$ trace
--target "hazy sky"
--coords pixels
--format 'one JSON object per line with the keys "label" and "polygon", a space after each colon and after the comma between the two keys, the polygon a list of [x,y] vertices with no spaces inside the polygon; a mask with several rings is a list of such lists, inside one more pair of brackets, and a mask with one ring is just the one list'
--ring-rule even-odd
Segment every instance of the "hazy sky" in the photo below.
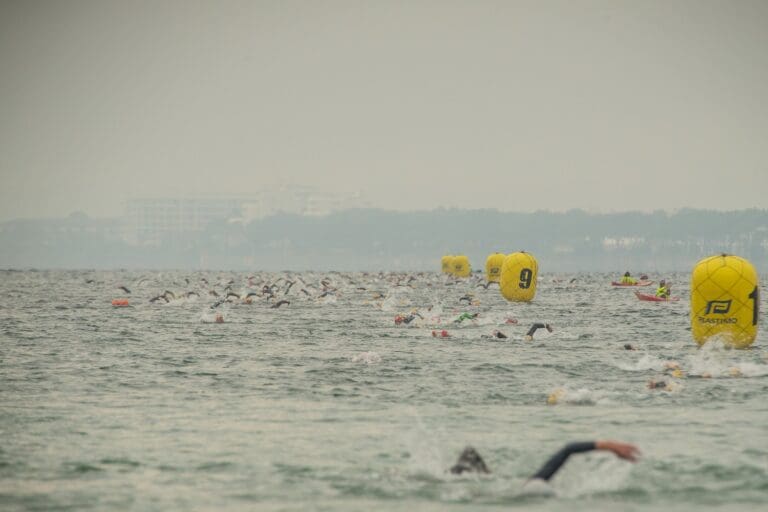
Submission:
{"label": "hazy sky", "polygon": [[361,192],[375,206],[394,209],[429,209],[441,206],[516,210],[584,208],[593,211],[695,207],[726,209],[768,206],[768,3],[764,1],[362,1],[6,1],[0,5],[0,218],[65,215],[77,209],[95,216],[121,215],[124,200],[134,197],[247,195],[265,185],[304,184],[339,193]]}

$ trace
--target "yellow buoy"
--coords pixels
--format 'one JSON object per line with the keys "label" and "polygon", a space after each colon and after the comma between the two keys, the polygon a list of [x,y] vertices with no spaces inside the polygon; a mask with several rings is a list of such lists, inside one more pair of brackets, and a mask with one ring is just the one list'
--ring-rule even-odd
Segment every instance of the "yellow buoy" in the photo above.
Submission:
{"label": "yellow buoy", "polygon": [[463,255],[458,255],[453,258],[452,262],[453,270],[453,274],[458,277],[467,277],[470,275],[471,271],[470,263],[467,256]]}
{"label": "yellow buoy", "polygon": [[509,301],[530,301],[535,297],[538,266],[537,261],[533,255],[523,252],[516,252],[506,256],[502,265],[500,281],[500,290],[502,295]]}
{"label": "yellow buoy", "polygon": [[693,337],[700,346],[714,336],[720,336],[726,344],[740,349],[752,344],[757,334],[759,309],[758,276],[752,264],[746,260],[737,256],[723,254],[703,259],[693,268],[691,284],[691,321]]}
{"label": "yellow buoy", "polygon": [[441,269],[442,273],[450,274],[454,271],[452,269],[452,265],[453,255],[446,255],[441,257]]}
{"label": "yellow buoy", "polygon": [[487,282],[499,282],[501,273],[501,268],[505,259],[505,255],[500,253],[493,253],[487,257],[485,268],[486,270]]}

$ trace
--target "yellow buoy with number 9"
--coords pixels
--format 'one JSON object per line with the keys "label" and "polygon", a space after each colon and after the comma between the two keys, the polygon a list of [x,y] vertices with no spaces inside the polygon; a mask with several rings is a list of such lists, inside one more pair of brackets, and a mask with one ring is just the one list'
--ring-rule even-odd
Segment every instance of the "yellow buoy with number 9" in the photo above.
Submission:
{"label": "yellow buoy with number 9", "polygon": [[453,272],[452,265],[453,255],[444,255],[441,259],[441,269],[442,273],[450,274]]}
{"label": "yellow buoy with number 9", "polygon": [[501,268],[505,259],[505,255],[500,253],[493,253],[487,257],[486,264],[486,276],[488,282],[499,282],[501,274]]}
{"label": "yellow buoy with number 9", "polygon": [[470,263],[467,256],[463,255],[458,255],[453,258],[452,262],[453,274],[458,277],[467,277],[470,275],[471,271]]}
{"label": "yellow buoy with number 9", "polygon": [[693,269],[691,283],[691,317],[692,333],[696,342],[701,345],[711,338],[717,336],[721,338],[725,344],[738,348],[745,348],[753,343],[757,334],[759,310],[758,276],[754,267],[749,261],[734,255],[721,254],[703,259]]}
{"label": "yellow buoy with number 9", "polygon": [[538,266],[536,258],[531,254],[524,252],[516,252],[506,256],[502,265],[500,281],[500,292],[508,301],[525,302],[531,301],[535,297]]}

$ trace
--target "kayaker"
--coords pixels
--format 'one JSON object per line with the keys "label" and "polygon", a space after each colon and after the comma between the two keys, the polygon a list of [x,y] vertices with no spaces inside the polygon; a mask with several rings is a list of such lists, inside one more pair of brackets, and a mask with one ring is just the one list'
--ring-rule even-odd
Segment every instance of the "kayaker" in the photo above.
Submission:
{"label": "kayaker", "polygon": [[621,284],[632,285],[637,284],[637,280],[632,277],[631,276],[630,272],[627,271],[620,280]]}
{"label": "kayaker", "polygon": [[[639,449],[632,444],[614,441],[602,440],[569,443],[549,459],[526,483],[536,480],[549,481],[566,462],[570,455],[596,450],[610,451],[620,458],[635,463],[640,454]],[[450,468],[450,472],[456,474],[467,472],[490,473],[490,471],[482,458],[474,448],[467,446],[460,456],[456,464]]]}
{"label": "kayaker", "polygon": [[663,298],[669,298],[671,293],[670,287],[666,284],[665,280],[661,280],[657,289],[656,293],[656,297]]}

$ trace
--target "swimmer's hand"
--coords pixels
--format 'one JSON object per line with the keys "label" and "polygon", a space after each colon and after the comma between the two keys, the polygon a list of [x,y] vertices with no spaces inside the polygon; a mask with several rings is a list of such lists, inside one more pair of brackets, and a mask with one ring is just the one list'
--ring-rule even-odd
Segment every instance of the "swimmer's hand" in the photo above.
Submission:
{"label": "swimmer's hand", "polygon": [[605,450],[613,452],[618,457],[635,463],[640,454],[639,448],[631,444],[614,441],[604,440],[599,440],[595,442],[595,449],[600,450]]}

